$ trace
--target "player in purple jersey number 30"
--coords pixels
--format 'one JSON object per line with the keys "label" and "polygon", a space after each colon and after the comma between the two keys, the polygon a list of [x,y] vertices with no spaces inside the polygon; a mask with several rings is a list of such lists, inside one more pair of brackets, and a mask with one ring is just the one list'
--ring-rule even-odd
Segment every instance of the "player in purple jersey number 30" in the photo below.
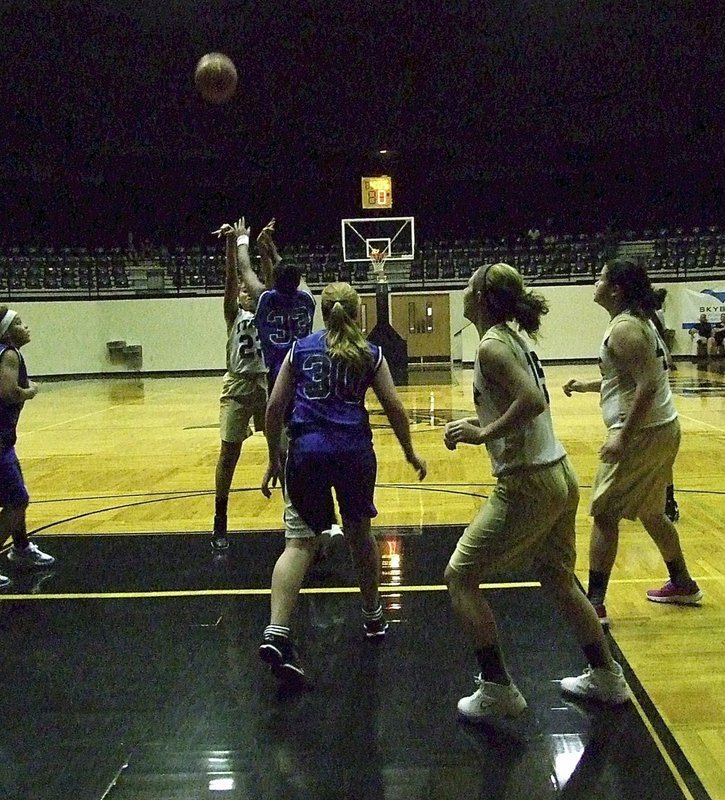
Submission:
{"label": "player in purple jersey number 30", "polygon": [[408,417],[395,388],[388,365],[380,348],[366,341],[357,323],[360,299],[348,283],[332,283],[323,290],[321,298],[322,314],[326,328],[294,343],[281,368],[268,403],[265,426],[270,460],[261,486],[265,496],[270,497],[270,484],[281,478],[281,434],[287,416],[290,443],[285,468],[285,481],[290,503],[285,511],[286,548],[277,561],[272,574],[270,623],[265,629],[259,654],[281,681],[303,683],[305,677],[289,632],[301,585],[317,551],[319,536],[334,520],[333,488],[340,509],[344,534],[352,553],[362,595],[363,632],[368,640],[384,638],[387,627],[379,597],[380,557],[377,542],[371,531],[371,518],[378,514],[373,501],[377,464],[365,400],[367,389],[372,387],[408,460],[421,481],[426,476],[426,465],[413,448]]}

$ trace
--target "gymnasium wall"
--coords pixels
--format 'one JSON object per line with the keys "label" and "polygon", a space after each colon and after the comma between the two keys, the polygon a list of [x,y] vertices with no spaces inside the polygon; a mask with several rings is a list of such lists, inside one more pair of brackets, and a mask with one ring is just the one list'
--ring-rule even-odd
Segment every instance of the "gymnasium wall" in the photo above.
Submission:
{"label": "gymnasium wall", "polygon": [[[135,372],[178,372],[224,369],[226,334],[222,311],[222,297],[210,297],[48,302],[38,301],[12,304],[31,328],[32,340],[23,350],[32,376],[43,376]],[[607,319],[606,313],[592,302],[593,285],[579,286],[549,286],[536,288],[550,301],[550,311],[544,322],[537,350],[541,360],[590,359],[596,357]],[[478,338],[474,328],[467,325],[462,313],[462,293],[460,289],[450,293],[451,349],[453,361],[472,362]],[[685,288],[697,291],[722,285],[721,281],[662,284],[669,290],[666,309],[667,325],[677,331],[675,353],[690,353],[691,340],[681,328]],[[108,354],[107,341],[119,341],[142,346],[142,361],[136,362]],[[322,326],[318,308],[315,329]]]}

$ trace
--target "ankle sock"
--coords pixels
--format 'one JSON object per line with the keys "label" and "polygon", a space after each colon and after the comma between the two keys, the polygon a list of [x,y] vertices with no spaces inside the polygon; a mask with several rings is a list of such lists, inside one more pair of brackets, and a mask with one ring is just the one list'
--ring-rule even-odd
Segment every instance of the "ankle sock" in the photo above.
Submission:
{"label": "ankle sock", "polygon": [[685,565],[683,557],[669,562],[665,562],[669,573],[670,581],[676,586],[686,588],[690,586],[692,582],[692,580]]}
{"label": "ankle sock", "polygon": [[372,611],[366,610],[363,606],[362,611],[362,615],[365,621],[377,621],[383,618],[383,612],[382,605],[378,604],[377,608]]}
{"label": "ankle sock", "polygon": [[512,681],[507,671],[499,642],[494,644],[480,649],[476,651],[476,656],[481,672],[481,676],[483,680],[502,685],[510,685]]}
{"label": "ankle sock", "polygon": [[610,573],[590,570],[589,575],[588,589],[587,596],[590,602],[594,605],[599,605],[604,604],[604,600],[608,586]]}
{"label": "ankle sock", "polygon": [[264,636],[271,635],[285,638],[289,640],[290,634],[290,628],[285,626],[274,625],[270,624],[265,627],[264,632]]}
{"label": "ankle sock", "polygon": [[605,651],[604,647],[596,643],[582,646],[582,650],[589,664],[593,668],[608,668],[609,660]]}

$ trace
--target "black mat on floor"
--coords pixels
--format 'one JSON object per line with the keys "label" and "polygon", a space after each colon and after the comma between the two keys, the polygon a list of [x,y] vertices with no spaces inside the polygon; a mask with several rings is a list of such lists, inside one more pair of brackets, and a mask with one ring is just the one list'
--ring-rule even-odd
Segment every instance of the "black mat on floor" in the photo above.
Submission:
{"label": "black mat on floor", "polygon": [[[58,557],[58,566],[33,597],[0,600],[0,642],[6,684],[2,700],[3,731],[0,749],[0,797],[27,800],[164,800],[301,798],[382,800],[436,798],[580,798],[588,800],[673,800],[684,796],[634,705],[612,711],[562,700],[556,681],[583,669],[580,650],[538,588],[506,588],[489,591],[512,672],[530,708],[517,720],[476,727],[456,720],[456,700],[474,690],[475,663],[453,619],[446,592],[423,587],[440,584],[440,573],[459,530],[439,528],[402,539],[404,585],[422,588],[387,595],[393,623],[385,642],[373,645],[361,636],[358,595],[333,591],[301,595],[295,630],[305,665],[315,685],[311,692],[283,694],[255,652],[270,608],[267,594],[160,597],[113,597],[106,593],[209,588],[210,584],[235,589],[265,587],[282,539],[267,532],[236,540],[221,567],[200,536],[45,537],[46,549]],[[659,732],[697,800],[707,797],[665,730]],[[351,580],[344,564],[338,586]],[[334,574],[316,581],[334,587]],[[90,597],[62,598],[69,591]]]}

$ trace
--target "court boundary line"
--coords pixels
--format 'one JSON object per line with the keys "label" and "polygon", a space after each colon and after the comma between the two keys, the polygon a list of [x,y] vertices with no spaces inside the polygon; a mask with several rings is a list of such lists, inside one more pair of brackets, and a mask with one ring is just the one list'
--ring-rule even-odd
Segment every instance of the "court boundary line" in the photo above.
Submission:
{"label": "court boundary line", "polygon": [[610,630],[606,635],[614,656],[623,668],[630,691],[631,701],[640,719],[678,787],[682,792],[686,800],[713,800],[690,761],[636,674]]}
{"label": "court boundary line", "polygon": [[[219,589],[192,589],[113,592],[72,592],[61,594],[0,594],[0,602],[32,600],[33,601],[128,599],[150,599],[227,596],[270,596],[271,588],[223,588]],[[449,591],[446,585],[431,584],[402,586],[381,585],[379,589],[381,595],[418,592],[438,592]],[[300,590],[300,594],[356,594],[360,591],[358,586],[342,587],[305,587]],[[480,584],[481,589],[508,589],[541,588],[539,581],[522,581]]]}
{"label": "court boundary line", "polygon": [[[699,419],[687,415],[680,412],[677,414],[683,419],[685,419],[696,424],[704,426],[723,434],[725,434],[725,429],[716,426]],[[678,489],[679,492],[679,486]]]}

